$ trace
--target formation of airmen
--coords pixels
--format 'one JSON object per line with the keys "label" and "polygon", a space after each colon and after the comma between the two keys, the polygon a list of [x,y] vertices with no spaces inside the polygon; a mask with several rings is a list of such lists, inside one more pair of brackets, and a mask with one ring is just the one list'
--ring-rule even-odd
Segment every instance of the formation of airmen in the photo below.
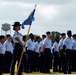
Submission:
{"label": "formation of airmen", "polygon": [[6,35],[6,39],[5,41],[5,36],[1,35],[0,36],[0,75],[1,75],[5,72],[6,73],[10,73],[10,75],[15,75],[14,70],[15,72],[15,68],[16,62],[18,67],[22,51],[24,51],[23,57],[22,59],[18,73],[18,75],[22,75],[22,72],[30,73],[35,72],[47,73],[51,73],[50,70],[51,69],[53,69],[53,72],[63,72],[65,74],[71,74],[72,71],[76,71],[76,59],[75,61],[76,55],[76,34],[72,35],[72,31],[70,30],[67,31],[67,36],[67,38],[65,33],[63,33],[61,35],[61,39],[60,37],[56,37],[55,40],[54,44],[50,38],[51,38],[51,34],[48,30],[45,35],[44,33],[42,36],[42,40],[41,41],[39,36],[37,36],[34,42],[34,37],[33,33],[31,33],[29,34],[29,38],[26,42],[26,36],[21,36],[23,35],[19,32],[21,24],[19,23],[21,22],[13,22],[15,23],[11,26],[13,26],[13,30],[15,31],[13,37],[13,41],[11,41],[11,37],[8,33],[8,35]]}

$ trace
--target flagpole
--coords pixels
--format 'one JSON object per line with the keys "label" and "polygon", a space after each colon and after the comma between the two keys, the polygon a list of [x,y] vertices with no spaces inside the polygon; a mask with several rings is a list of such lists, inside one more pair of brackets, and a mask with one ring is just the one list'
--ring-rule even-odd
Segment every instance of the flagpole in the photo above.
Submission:
{"label": "flagpole", "polygon": [[[22,59],[24,51],[23,49],[21,55],[20,59],[17,70],[16,74],[18,74],[18,73],[20,66]],[[26,37],[26,42],[28,38],[28,37],[31,27],[31,25],[29,25],[28,31]],[[35,10],[37,5],[37,3],[35,6]]]}

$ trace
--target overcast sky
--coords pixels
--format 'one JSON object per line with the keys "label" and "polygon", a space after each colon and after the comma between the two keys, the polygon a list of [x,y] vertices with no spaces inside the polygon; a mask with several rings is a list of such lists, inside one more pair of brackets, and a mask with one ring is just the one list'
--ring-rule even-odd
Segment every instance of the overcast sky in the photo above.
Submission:
{"label": "overcast sky", "polygon": [[[37,3],[37,6],[35,14],[35,20],[32,24],[32,26],[30,32],[34,33],[35,34],[41,35],[45,33],[47,31],[57,31],[63,33],[61,32],[66,32],[68,30],[72,30],[73,34],[76,33],[76,0],[0,0],[0,27],[1,29],[1,25],[5,23],[8,23],[12,25],[12,24],[16,21],[19,21],[21,23],[25,20],[33,9],[35,4]],[[21,29],[21,31],[19,31],[23,34],[26,34],[27,32],[28,26],[25,26],[25,29]],[[12,30],[12,26],[11,27],[11,33],[13,34],[14,31]],[[1,34],[1,30],[0,32]]]}

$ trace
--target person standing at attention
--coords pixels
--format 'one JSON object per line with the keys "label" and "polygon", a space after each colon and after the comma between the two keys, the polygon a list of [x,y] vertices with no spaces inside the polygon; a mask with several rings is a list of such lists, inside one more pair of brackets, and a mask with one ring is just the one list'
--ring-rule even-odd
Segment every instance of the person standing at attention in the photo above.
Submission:
{"label": "person standing at attention", "polygon": [[10,73],[10,68],[12,60],[12,55],[13,55],[12,51],[13,53],[13,48],[11,40],[11,37],[8,33],[6,36],[6,42],[5,40],[4,45],[6,50],[5,55],[5,63],[6,61],[5,68],[7,73]]}
{"label": "person standing at attention", "polygon": [[0,35],[0,75],[2,75],[3,71],[4,59],[5,50],[4,43],[5,39],[3,38],[6,38],[2,35]]}
{"label": "person standing at attention", "polygon": [[65,67],[64,65],[64,74],[68,74],[66,73],[71,74],[71,70],[72,62],[72,43],[73,39],[72,38],[72,34],[71,30],[68,30],[67,33],[67,37],[64,39],[63,44],[63,49],[65,50],[66,56],[66,61],[64,63]]}
{"label": "person standing at attention", "polygon": [[[15,31],[13,36],[13,40],[15,44],[14,44],[13,57],[11,68],[11,75],[16,75],[14,73],[16,61],[18,60],[18,64],[19,63],[22,51],[24,47],[23,43],[22,42],[23,37],[21,33],[19,32],[21,24],[19,23],[21,22],[15,22],[13,26],[12,24],[13,28],[14,32]],[[22,75],[22,73],[21,69],[22,71],[21,64],[18,72],[18,75]]]}
{"label": "person standing at attention", "polygon": [[50,36],[51,36],[49,31],[47,32],[46,33],[46,37],[43,41],[43,44],[42,51],[44,55],[44,60],[43,65],[44,63],[44,69],[43,73],[50,73],[50,67],[49,69],[50,65],[51,54],[50,50],[51,51],[50,49],[52,48],[52,42],[50,38]]}

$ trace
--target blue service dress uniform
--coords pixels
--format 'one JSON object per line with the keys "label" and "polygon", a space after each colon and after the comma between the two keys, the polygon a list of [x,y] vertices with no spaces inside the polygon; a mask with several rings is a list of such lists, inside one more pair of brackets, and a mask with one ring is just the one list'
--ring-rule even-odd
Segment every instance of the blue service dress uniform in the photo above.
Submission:
{"label": "blue service dress uniform", "polygon": [[72,44],[73,55],[72,60],[73,58],[72,65],[72,70],[75,71],[76,71],[76,59],[75,61],[76,57],[76,39],[73,39],[72,43],[73,45]]}
{"label": "blue service dress uniform", "polygon": [[39,71],[39,62],[40,64],[39,59],[39,42],[35,42],[35,69],[38,73]]}
{"label": "blue service dress uniform", "polygon": [[[21,44],[14,38],[18,37],[20,40],[21,42],[23,38],[23,37],[21,33],[15,31],[13,36],[14,46],[13,55],[13,59],[11,67],[11,75],[14,75],[14,73],[16,61],[18,61],[18,63],[19,63],[21,55],[23,48]],[[18,75],[21,75],[22,70],[22,66],[21,64],[18,72]]]}
{"label": "blue service dress uniform", "polygon": [[59,43],[55,42],[53,45],[52,49],[54,50],[53,55],[54,53],[54,59],[53,70],[54,72],[58,71],[59,61],[58,48]]}
{"label": "blue service dress uniform", "polygon": [[44,73],[50,73],[50,64],[51,54],[51,50],[50,50],[52,47],[52,42],[50,38],[46,37],[43,41],[43,45],[45,46],[44,53]]}
{"label": "blue service dress uniform", "polygon": [[27,51],[28,55],[28,64],[30,68],[29,71],[31,72],[35,71],[34,59],[35,57],[34,58],[35,54],[34,52],[35,48],[34,40],[30,39],[26,42]]}
{"label": "blue service dress uniform", "polygon": [[4,42],[5,50],[6,48],[5,57],[5,63],[6,61],[5,66],[5,71],[8,73],[10,73],[10,69],[12,60],[13,50],[13,46],[11,42],[12,41],[7,40]]}
{"label": "blue service dress uniform", "polygon": [[43,72],[43,59],[44,57],[42,51],[43,39],[39,44],[39,51],[40,63],[40,72]]}
{"label": "blue service dress uniform", "polygon": [[60,55],[59,53],[60,56],[59,61],[60,71],[64,71],[64,63],[66,55],[64,55],[65,51],[63,49],[63,43],[64,39],[62,38],[59,42],[59,46],[57,47],[60,47]]}
{"label": "blue service dress uniform", "polygon": [[65,45],[66,50],[65,48],[66,59],[64,65],[64,73],[67,73],[68,70],[68,73],[71,73],[72,59],[72,43],[73,39],[70,37],[66,37],[64,40],[63,45]]}
{"label": "blue service dress uniform", "polygon": [[4,43],[3,45],[0,41],[0,75],[2,75],[3,71],[3,66],[4,68],[3,64],[4,66],[4,58],[5,50]]}

